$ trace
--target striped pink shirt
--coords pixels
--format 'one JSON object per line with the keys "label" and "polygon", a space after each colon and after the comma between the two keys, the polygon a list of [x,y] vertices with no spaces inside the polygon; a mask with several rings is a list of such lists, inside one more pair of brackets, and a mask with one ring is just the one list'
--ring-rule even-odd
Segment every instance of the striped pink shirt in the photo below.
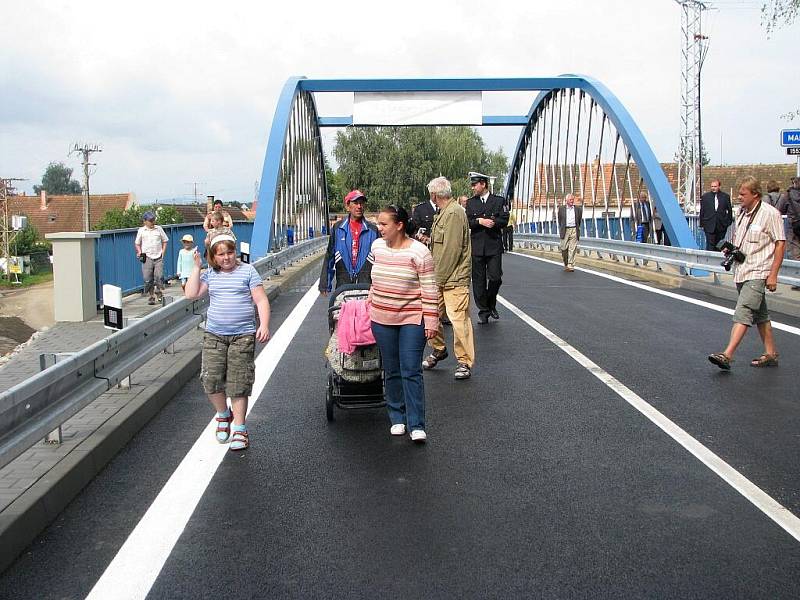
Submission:
{"label": "striped pink shirt", "polygon": [[393,249],[388,247],[384,239],[380,238],[373,242],[371,250],[374,258],[371,274],[372,283],[369,296],[370,302],[370,317],[372,321],[385,325],[418,325],[424,320],[425,329],[438,329],[438,289],[435,282],[433,258],[427,246],[413,239],[410,247]]}

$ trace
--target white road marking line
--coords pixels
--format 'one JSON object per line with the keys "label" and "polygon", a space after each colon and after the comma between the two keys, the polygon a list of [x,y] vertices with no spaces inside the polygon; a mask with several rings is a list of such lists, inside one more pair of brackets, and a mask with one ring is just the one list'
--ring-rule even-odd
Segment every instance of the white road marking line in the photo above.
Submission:
{"label": "white road marking line", "polygon": [[[213,418],[165,485],[89,594],[86,600],[129,599],[145,599],[224,457],[228,451],[228,446],[215,442],[216,422]],[[256,359],[256,377],[248,409],[249,414],[319,294],[316,282],[306,293]]]}
{"label": "white road marking line", "polygon": [[[727,314],[734,315],[734,310],[726,307],[656,288],[637,282],[627,280],[616,276],[586,268],[579,267],[575,267],[576,271],[580,271],[604,278],[633,287],[685,302]],[[773,328],[796,335],[800,335],[800,328],[789,325],[772,320],[771,322]],[[562,263],[552,260],[516,252],[512,252],[513,255],[551,264],[562,266]]]}
{"label": "white road marking line", "polygon": [[659,411],[564,340],[499,295],[497,300],[527,324],[567,354],[687,450],[799,542],[800,540],[800,519],[780,504]]}

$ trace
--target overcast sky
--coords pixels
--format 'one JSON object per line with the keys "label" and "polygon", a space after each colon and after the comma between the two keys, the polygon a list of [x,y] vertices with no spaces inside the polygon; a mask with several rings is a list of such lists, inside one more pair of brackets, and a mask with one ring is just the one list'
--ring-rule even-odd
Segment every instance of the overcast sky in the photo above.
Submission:
{"label": "overcast sky", "polygon": [[[97,193],[135,192],[140,202],[180,197],[191,199],[196,181],[199,195],[214,194],[226,200],[249,201],[261,170],[269,128],[279,91],[289,75],[304,75],[311,78],[366,77],[459,77],[546,76],[567,73],[589,74],[607,85],[630,111],[661,161],[672,160],[679,137],[680,61],[680,10],[673,0],[446,1],[408,0],[397,3],[307,0],[303,2],[155,2],[2,0],[3,34],[0,39],[0,176],[28,178],[18,188],[30,193],[50,161],[63,161],[80,175],[79,158],[67,154],[73,142],[102,143],[103,152],[95,155],[91,189]],[[800,126],[779,116],[800,107],[797,49],[800,24],[779,30],[768,40],[760,24],[756,1],[719,0],[719,10],[707,12],[704,26],[712,44],[703,71],[703,129],[712,164],[792,162],[779,145],[779,129]],[[485,114],[527,113],[533,94],[488,95],[484,99]],[[489,146],[512,152],[519,132],[513,128],[481,129]],[[330,97],[318,99],[321,114],[349,114],[349,102]]]}

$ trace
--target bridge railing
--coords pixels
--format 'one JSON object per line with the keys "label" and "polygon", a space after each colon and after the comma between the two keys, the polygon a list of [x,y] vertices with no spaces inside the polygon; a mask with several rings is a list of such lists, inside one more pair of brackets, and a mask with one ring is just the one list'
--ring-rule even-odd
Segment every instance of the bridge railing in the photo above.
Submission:
{"label": "bridge railing", "polygon": [[[580,227],[582,240],[593,238],[633,241],[632,225],[630,217],[626,217],[618,221],[623,225],[618,225],[616,220],[608,222],[603,218],[583,218]],[[538,233],[552,234],[558,232],[558,223],[552,220],[544,222],[528,222],[517,224],[515,228],[515,234]],[[705,232],[700,228],[697,215],[685,215],[690,233],[697,244],[697,248],[704,249],[706,245]],[[784,215],[783,223],[786,240],[790,239],[791,225],[788,219]],[[730,240],[735,228],[733,224],[728,228],[724,239]],[[787,242],[785,258],[788,258],[790,249]]]}
{"label": "bridge railing", "polygon": [[[141,266],[135,255],[134,244],[138,228],[123,229],[99,231],[100,237],[95,242],[96,299],[98,304],[102,303],[102,284],[110,284],[121,288],[123,295],[143,289]],[[164,257],[164,280],[175,278],[178,253],[182,248],[181,238],[187,234],[193,235],[195,246],[203,250],[206,233],[201,223],[161,225],[169,239]],[[250,242],[253,230],[253,222],[237,221],[233,225],[233,231],[239,241]]]}
{"label": "bridge railing", "polygon": [[[732,274],[732,271],[726,271],[721,265],[722,253],[703,250],[617,240],[590,238],[580,238],[579,249],[583,251],[596,252],[601,259],[605,255],[612,259],[623,257],[639,260],[645,260],[677,266],[687,273],[692,269],[713,272],[717,281],[717,274]],[[559,247],[560,239],[558,235],[529,233],[515,235],[515,242],[529,248],[541,247],[550,250]],[[800,285],[800,261],[792,260],[784,260],[778,276],[779,282],[795,286]]]}
{"label": "bridge railing", "polygon": [[[0,422],[4,423],[0,436],[0,469],[101,395],[115,386],[178,339],[196,327],[204,320],[208,305],[208,297],[193,301],[183,298],[167,305],[146,317],[56,364],[0,394]],[[262,276],[275,274],[289,265],[325,247],[327,239],[323,237],[303,242],[262,258],[252,264]]]}

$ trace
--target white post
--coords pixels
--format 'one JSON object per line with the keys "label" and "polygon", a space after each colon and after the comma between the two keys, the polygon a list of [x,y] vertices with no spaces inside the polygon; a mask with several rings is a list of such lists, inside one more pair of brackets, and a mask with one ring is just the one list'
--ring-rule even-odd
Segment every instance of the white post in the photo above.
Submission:
{"label": "white post", "polygon": [[44,237],[53,242],[53,264],[54,286],[54,312],[56,321],[86,321],[95,317],[97,313],[94,240],[101,235],[95,232],[68,232],[48,234]]}

